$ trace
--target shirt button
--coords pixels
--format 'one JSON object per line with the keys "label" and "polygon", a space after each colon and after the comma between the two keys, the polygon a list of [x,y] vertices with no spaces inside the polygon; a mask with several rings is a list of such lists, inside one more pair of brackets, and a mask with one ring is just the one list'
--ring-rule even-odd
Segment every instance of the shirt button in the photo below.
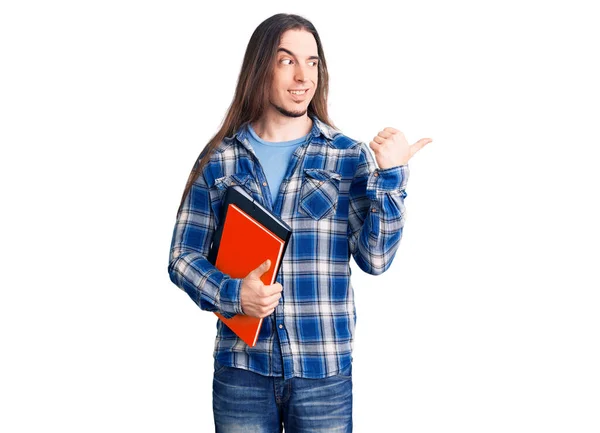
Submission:
{"label": "shirt button", "polygon": [[281,329],[283,329],[283,324],[280,324],[279,327]]}
{"label": "shirt button", "polygon": [[321,185],[325,182],[321,180],[322,181],[319,181],[320,186]]}
{"label": "shirt button", "polygon": [[267,181],[263,182],[263,186],[267,186],[267,182],[265,182]]}
{"label": "shirt button", "polygon": [[231,183],[231,185],[235,185],[236,184],[233,180]]}
{"label": "shirt button", "polygon": [[379,174],[377,171],[374,173],[374,177],[375,175],[376,177],[380,175]]}
{"label": "shirt button", "polygon": [[371,208],[372,213],[373,212],[377,212],[377,209],[375,208]]}

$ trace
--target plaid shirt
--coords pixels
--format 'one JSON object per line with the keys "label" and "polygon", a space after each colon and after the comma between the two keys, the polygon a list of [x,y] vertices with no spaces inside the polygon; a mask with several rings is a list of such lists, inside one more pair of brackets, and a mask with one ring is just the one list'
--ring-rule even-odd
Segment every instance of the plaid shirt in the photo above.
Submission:
{"label": "plaid shirt", "polygon": [[272,355],[275,332],[279,335],[284,377],[322,378],[334,375],[351,363],[356,316],[349,259],[351,254],[359,268],[372,275],[379,275],[388,269],[398,248],[405,220],[404,197],[409,172],[408,165],[378,169],[368,145],[351,139],[312,116],[313,125],[306,142],[297,149],[290,160],[275,203],[273,203],[265,174],[247,138],[249,133],[245,122],[232,137],[226,137],[215,151],[187,195],[174,227],[168,270],[172,282],[187,293],[202,310],[221,312],[226,318],[242,312],[240,297],[241,279],[233,278],[214,267],[206,258],[220,217],[221,201],[227,188],[233,184],[241,185],[258,201],[291,226],[293,233],[276,280],[283,286],[282,296],[275,312],[264,320],[256,346],[249,347],[216,318],[218,328],[213,356],[220,364],[250,370],[266,376],[274,375]]}

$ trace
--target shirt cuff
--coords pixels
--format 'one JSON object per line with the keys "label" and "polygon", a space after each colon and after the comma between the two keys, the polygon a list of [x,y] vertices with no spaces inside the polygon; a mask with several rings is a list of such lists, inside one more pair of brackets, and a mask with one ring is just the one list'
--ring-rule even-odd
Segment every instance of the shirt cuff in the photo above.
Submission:
{"label": "shirt cuff", "polygon": [[237,314],[243,314],[240,295],[242,280],[241,278],[228,278],[221,286],[219,295],[220,297],[220,306],[219,311],[225,318],[230,318]]}
{"label": "shirt cuff", "polygon": [[404,165],[391,167],[386,169],[375,169],[369,176],[367,183],[367,189],[369,198],[375,200],[377,196],[376,191],[390,191],[405,190],[409,175],[409,169],[407,164]]}

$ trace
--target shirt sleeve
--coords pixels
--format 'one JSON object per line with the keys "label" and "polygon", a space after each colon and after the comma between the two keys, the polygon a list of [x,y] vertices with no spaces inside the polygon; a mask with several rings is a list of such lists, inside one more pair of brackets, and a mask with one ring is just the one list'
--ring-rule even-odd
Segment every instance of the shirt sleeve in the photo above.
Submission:
{"label": "shirt sleeve", "polygon": [[408,164],[384,169],[378,169],[375,160],[366,144],[361,142],[359,160],[357,168],[349,190],[349,205],[348,230],[349,250],[358,266],[364,271],[373,275],[378,275],[386,271],[391,264],[399,246],[405,220],[405,212],[404,199],[407,195],[405,191],[409,173]]}
{"label": "shirt sleeve", "polygon": [[242,279],[233,278],[217,269],[207,258],[215,229],[215,220],[211,205],[209,190],[203,176],[199,175],[186,197],[177,218],[173,232],[168,269],[170,278],[172,282],[187,293],[190,297],[202,310],[219,312],[226,318],[232,317],[236,314],[243,314],[241,305],[240,292]]}

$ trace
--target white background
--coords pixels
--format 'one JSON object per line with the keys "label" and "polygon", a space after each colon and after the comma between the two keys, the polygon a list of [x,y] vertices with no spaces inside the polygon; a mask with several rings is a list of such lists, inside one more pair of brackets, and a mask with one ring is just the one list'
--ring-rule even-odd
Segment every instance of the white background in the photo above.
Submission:
{"label": "white background", "polygon": [[391,269],[379,277],[368,276],[351,261],[358,317],[354,357],[354,423],[356,432],[600,432],[600,338],[598,167],[593,151],[599,146],[598,22],[589,2],[477,1],[389,3],[373,1],[333,6],[323,1],[284,2],[150,2],[122,1],[3,2],[0,11],[0,177],[2,206],[0,296],[0,430],[4,432],[212,432],[212,355],[216,317],[201,310],[169,280],[167,271],[169,246],[179,200],[193,161],[218,128],[232,99],[245,48],[254,29],[267,17],[280,12],[301,14],[313,22],[322,38],[331,79],[329,106],[332,119],[345,134],[368,143],[386,125],[402,130],[411,144],[424,136],[434,140],[410,161],[405,233]]}

